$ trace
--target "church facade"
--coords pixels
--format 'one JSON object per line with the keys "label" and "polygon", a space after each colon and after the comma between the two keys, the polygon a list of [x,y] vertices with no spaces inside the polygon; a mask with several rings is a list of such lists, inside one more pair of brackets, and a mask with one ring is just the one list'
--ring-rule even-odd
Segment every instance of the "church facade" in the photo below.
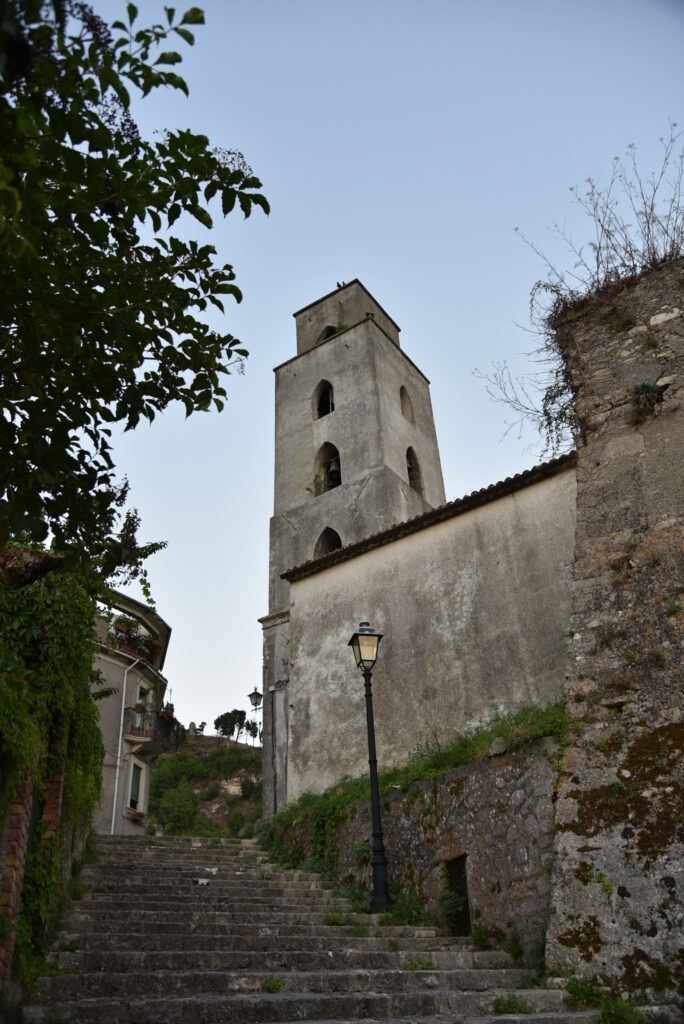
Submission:
{"label": "church facade", "polygon": [[275,497],[270,536],[269,614],[260,620],[264,630],[264,816],[269,817],[306,791],[321,791],[343,776],[363,773],[367,758],[362,682],[344,645],[362,618],[385,633],[374,681],[379,764],[382,768],[405,760],[420,741],[440,741],[522,706],[546,703],[562,695],[570,605],[570,565],[573,557],[575,477],[573,457],[560,459],[455,502],[446,503],[428,380],[399,346],[399,328],[359,281],[353,281],[296,313],[297,355],[276,368]]}

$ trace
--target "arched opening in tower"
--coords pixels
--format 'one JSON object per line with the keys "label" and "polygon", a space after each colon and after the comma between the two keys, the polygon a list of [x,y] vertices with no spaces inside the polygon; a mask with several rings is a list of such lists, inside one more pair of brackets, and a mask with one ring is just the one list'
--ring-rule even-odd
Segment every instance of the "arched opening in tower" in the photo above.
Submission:
{"label": "arched opening in tower", "polygon": [[410,396],[406,387],[402,385],[400,389],[400,401],[402,414],[410,423],[415,424],[415,420],[412,402]]}
{"label": "arched opening in tower", "polygon": [[334,391],[331,383],[325,379],[320,381],[314,393],[314,412],[315,418],[321,418],[328,415],[334,411]]}
{"label": "arched opening in tower", "polygon": [[318,558],[330,553],[342,547],[342,542],[338,533],[330,527],[326,527],[319,536],[314,549],[314,558]]}
{"label": "arched opening in tower", "polygon": [[317,340],[317,345],[324,341],[336,334],[341,328],[329,325],[322,330]]}
{"label": "arched opening in tower", "polygon": [[341,483],[341,468],[339,450],[333,445],[326,442],[319,450],[316,457],[315,466],[314,489],[315,493],[321,493],[338,487]]}
{"label": "arched opening in tower", "polygon": [[406,454],[406,462],[409,486],[423,496],[423,488],[422,477],[419,464],[418,459],[412,447],[408,447]]}

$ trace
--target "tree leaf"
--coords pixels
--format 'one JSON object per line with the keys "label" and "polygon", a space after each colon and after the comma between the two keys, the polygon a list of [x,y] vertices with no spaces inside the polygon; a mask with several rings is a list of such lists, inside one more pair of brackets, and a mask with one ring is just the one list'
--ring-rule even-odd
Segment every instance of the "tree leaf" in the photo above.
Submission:
{"label": "tree leaf", "polygon": [[195,37],[191,31],[185,28],[180,27],[176,27],[172,30],[184,39],[188,44],[192,46],[195,42]]}
{"label": "tree leaf", "polygon": [[213,222],[208,210],[198,205],[196,205],[191,207],[189,212],[201,223],[208,228],[213,228]]}
{"label": "tree leaf", "polygon": [[199,7],[193,7],[186,11],[181,20],[181,25],[190,24],[205,24],[204,13]]}
{"label": "tree leaf", "polygon": [[174,51],[166,51],[161,53],[155,62],[155,66],[162,64],[169,65],[174,65],[182,62],[182,58],[180,54]]}

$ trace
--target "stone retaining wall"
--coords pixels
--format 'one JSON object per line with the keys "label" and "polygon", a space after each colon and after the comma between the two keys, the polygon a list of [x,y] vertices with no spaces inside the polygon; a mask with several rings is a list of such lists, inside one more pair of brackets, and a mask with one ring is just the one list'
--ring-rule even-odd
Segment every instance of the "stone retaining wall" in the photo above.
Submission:
{"label": "stone retaining wall", "polygon": [[[391,881],[396,881],[404,892],[416,894],[434,916],[440,918],[439,896],[445,884],[445,863],[466,853],[466,871],[472,928],[501,945],[509,932],[516,932],[527,950],[543,931],[548,913],[553,847],[554,775],[555,744],[547,739],[461,767],[382,797],[382,820]],[[359,855],[370,832],[370,803],[353,804],[347,817],[338,827],[334,865],[342,880],[359,882],[370,889],[370,867],[367,861],[359,865]],[[308,818],[282,834],[289,847],[313,855],[313,835]]]}

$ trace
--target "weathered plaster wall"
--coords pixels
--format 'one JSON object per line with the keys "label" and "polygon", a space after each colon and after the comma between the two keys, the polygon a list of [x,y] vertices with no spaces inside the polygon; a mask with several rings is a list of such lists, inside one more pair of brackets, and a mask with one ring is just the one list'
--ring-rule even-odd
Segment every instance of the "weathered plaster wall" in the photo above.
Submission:
{"label": "weathered plaster wall", "polygon": [[[123,662],[122,658],[100,654],[95,657],[95,666],[101,674],[102,680],[98,687],[114,689],[114,693],[99,702],[100,724],[105,751],[103,766],[102,791],[100,802],[93,815],[93,827],[96,832],[109,834],[111,827],[112,811],[114,796],[119,732],[121,713],[121,694],[125,669],[132,661]],[[130,745],[123,741],[117,798],[117,812],[115,818],[115,830],[117,834],[141,835],[141,827],[131,822],[122,815],[130,782]],[[133,667],[129,672],[126,683],[125,707],[132,707],[137,703],[140,685],[149,690],[152,686],[151,680]]]}
{"label": "weathered plaster wall", "polygon": [[[406,791],[382,797],[382,820],[390,879],[399,883],[402,891],[416,894],[437,919],[441,915],[439,896],[445,884],[444,863],[466,853],[466,872],[471,922],[500,944],[509,932],[517,932],[527,949],[542,933],[547,919],[551,881],[550,870],[553,848],[554,744],[547,739],[413,784]],[[342,880],[355,880],[370,889],[370,865],[358,865],[357,849],[370,835],[370,804],[366,802],[351,806],[349,816],[338,826],[334,862]],[[313,838],[310,823],[305,818],[283,836],[289,847],[313,855]]]}
{"label": "weathered plaster wall", "polygon": [[[558,803],[552,914],[546,952],[551,967],[566,973],[602,974],[630,988],[684,993],[684,849],[681,832],[684,815],[682,679],[684,575],[683,486],[684,417],[681,410],[684,363],[684,263],[661,268],[610,298],[595,301],[566,318],[562,334],[587,440],[578,453],[577,525],[567,706],[581,725],[567,751]],[[651,414],[638,423],[631,389],[644,383],[653,385],[659,399]]]}
{"label": "weathered plaster wall", "polygon": [[[345,546],[444,503],[445,497],[428,381],[398,346],[398,329],[358,282],[353,283],[296,314],[298,356],[276,368],[275,481],[274,514],[270,522],[269,614],[260,620],[264,629],[263,687],[266,697],[274,686],[280,696],[264,703],[264,751],[263,774],[264,812],[267,816],[286,805],[288,749],[287,723],[290,699],[282,682],[290,657],[289,619],[290,587],[280,573],[313,558],[317,540],[326,527],[336,531]],[[342,485],[320,494],[314,480],[317,452],[327,442],[339,450]],[[334,390],[334,411],[318,418],[315,397],[321,380],[329,381]],[[411,446],[417,455],[422,478],[422,494],[409,485],[405,452]],[[319,343],[319,333],[326,325],[350,324],[338,335]],[[403,386],[409,393],[414,414],[410,420],[402,414],[400,391]],[[276,706],[280,708],[278,721],[270,719]]]}
{"label": "weathered plaster wall", "polygon": [[422,737],[433,735],[442,740],[525,705],[544,705],[563,691],[570,606],[570,572],[574,535],[575,475],[572,468],[502,498],[297,581],[291,585],[288,779],[288,801],[307,791],[320,792],[346,774],[357,775],[367,770],[367,746],[362,678],[345,644],[361,619],[368,619],[385,634],[373,679],[378,757],[381,767],[404,762]]}
{"label": "weathered plaster wall", "polygon": [[[335,529],[345,545],[419,514],[446,501],[427,380],[386,337],[371,319],[276,369],[276,393],[274,515],[271,524],[269,613],[286,609],[288,586],[280,578],[280,573],[313,557],[315,543],[325,526]],[[324,443],[335,445],[340,455],[342,486],[324,493],[314,493],[315,457]],[[332,383],[336,408],[328,415],[316,419],[313,396],[321,379]],[[424,498],[409,487],[406,466],[406,449],[412,445],[420,462],[424,486]],[[403,384],[411,393],[416,423],[411,423],[401,414],[400,389]]]}

